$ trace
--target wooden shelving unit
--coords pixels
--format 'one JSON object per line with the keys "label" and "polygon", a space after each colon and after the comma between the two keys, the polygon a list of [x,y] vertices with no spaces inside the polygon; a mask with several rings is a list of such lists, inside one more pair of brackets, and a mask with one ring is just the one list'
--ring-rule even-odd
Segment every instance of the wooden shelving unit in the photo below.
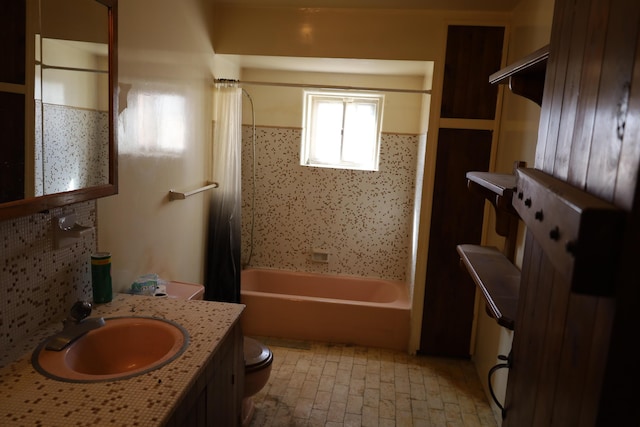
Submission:
{"label": "wooden shelving unit", "polygon": [[[469,190],[482,196],[492,203],[496,212],[496,232],[505,238],[505,244],[502,252],[496,248],[464,244],[456,246],[463,263],[474,281],[481,291],[485,300],[488,314],[495,318],[500,325],[513,330],[516,317],[520,278],[520,271],[513,263],[519,218],[517,212],[512,206],[512,199],[516,186],[516,176],[512,174],[504,174],[485,172],[468,172],[466,176]],[[515,166],[524,166],[519,161]]]}
{"label": "wooden shelving unit", "polygon": [[[496,211],[496,233],[506,238],[502,252],[496,248],[462,244],[456,247],[463,263],[476,284],[481,290],[486,302],[487,311],[500,325],[513,330],[516,317],[521,274],[519,269],[513,264],[516,244],[518,225],[520,218],[512,203],[513,196],[516,191],[516,169],[525,166],[524,162],[517,162],[514,166],[514,174],[504,174],[485,172],[468,172],[466,176],[469,190],[481,195],[491,202]],[[492,74],[488,79],[491,84],[509,84],[510,91],[542,105],[547,61],[549,54],[549,46],[545,46],[516,62]]]}
{"label": "wooden shelving unit", "polygon": [[549,55],[549,46],[547,45],[516,62],[496,72],[489,77],[490,84],[508,84],[511,91],[515,94],[522,96],[535,102],[541,106],[544,87],[547,60]]}

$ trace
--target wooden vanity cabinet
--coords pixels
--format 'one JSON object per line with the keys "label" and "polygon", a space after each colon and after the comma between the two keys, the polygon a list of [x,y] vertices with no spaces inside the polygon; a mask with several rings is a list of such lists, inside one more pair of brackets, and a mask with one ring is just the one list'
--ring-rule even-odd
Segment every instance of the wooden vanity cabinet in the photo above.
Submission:
{"label": "wooden vanity cabinet", "polygon": [[216,352],[212,355],[196,381],[184,395],[182,400],[175,409],[173,414],[165,426],[172,427],[241,426],[244,375],[243,333],[239,322],[236,322],[223,339]]}

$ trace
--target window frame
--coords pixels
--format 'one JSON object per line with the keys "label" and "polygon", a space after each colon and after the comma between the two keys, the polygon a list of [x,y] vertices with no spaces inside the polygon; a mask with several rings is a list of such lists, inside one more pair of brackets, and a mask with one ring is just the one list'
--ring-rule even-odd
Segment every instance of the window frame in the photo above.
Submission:
{"label": "window frame", "polygon": [[[303,95],[303,127],[300,156],[300,165],[305,166],[356,170],[373,171],[379,171],[379,164],[382,124],[385,94],[374,92],[360,92],[348,90],[304,90]],[[352,162],[344,159],[345,145],[345,130],[346,110],[348,102],[375,104],[375,118],[374,141],[367,146],[372,150],[370,159],[365,162]],[[316,108],[318,103],[323,100],[335,102],[339,100],[343,104],[342,125],[340,133],[340,160],[336,161],[323,161],[312,156],[313,146],[317,141],[313,140]]]}

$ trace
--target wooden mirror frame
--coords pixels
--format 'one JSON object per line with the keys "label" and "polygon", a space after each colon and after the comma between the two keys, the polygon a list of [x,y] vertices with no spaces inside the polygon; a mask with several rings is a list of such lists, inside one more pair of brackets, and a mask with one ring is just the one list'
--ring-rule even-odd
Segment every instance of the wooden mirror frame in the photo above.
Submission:
{"label": "wooden mirror frame", "polygon": [[118,82],[117,62],[117,0],[94,0],[108,7],[109,44],[108,48],[109,56],[108,62],[109,70],[109,117],[108,121],[109,127],[109,183],[65,192],[35,197],[31,197],[4,203],[0,203],[0,220],[4,220],[28,215],[49,210],[54,208],[117,194],[118,190],[117,145],[117,131],[116,127],[118,110],[117,86]]}

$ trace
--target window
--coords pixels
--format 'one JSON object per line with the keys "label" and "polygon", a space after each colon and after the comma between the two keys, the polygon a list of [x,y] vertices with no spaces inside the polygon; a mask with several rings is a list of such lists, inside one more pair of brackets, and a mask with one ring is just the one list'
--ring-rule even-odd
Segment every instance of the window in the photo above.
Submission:
{"label": "window", "polygon": [[366,170],[378,170],[380,133],[384,95],[375,94],[346,92],[319,92],[305,91],[304,98],[303,134],[301,152],[301,165],[320,167]]}
{"label": "window", "polygon": [[[120,136],[118,149],[122,153],[131,153],[151,155],[166,155],[175,156],[185,151],[187,128],[185,127],[187,108],[185,96],[180,93],[170,92],[170,87],[165,91],[161,87],[135,93],[129,92],[127,99],[129,107],[119,119],[119,132]],[[130,119],[131,123],[127,123]]]}

